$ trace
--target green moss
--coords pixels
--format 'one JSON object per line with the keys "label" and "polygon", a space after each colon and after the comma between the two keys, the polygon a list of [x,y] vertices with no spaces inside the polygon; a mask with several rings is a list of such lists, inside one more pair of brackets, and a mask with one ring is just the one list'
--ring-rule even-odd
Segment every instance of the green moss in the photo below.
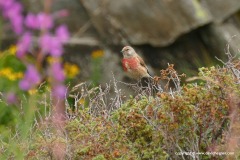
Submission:
{"label": "green moss", "polygon": [[195,0],[191,1],[193,2],[193,7],[194,5],[196,17],[202,20],[209,18],[206,16],[208,16],[205,10],[204,11],[204,7],[203,9],[201,5],[198,1],[199,0]]}

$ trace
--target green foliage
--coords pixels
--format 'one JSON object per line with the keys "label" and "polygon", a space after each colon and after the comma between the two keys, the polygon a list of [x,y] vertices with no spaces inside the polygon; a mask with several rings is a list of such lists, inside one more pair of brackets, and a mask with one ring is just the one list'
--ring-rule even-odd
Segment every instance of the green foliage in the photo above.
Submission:
{"label": "green foliage", "polygon": [[[0,90],[3,91],[9,91],[13,90],[16,91],[18,87],[18,81],[23,75],[24,70],[25,72],[25,67],[22,62],[19,61],[11,50],[14,50],[10,48],[10,49],[5,51],[1,53],[0,54],[1,61],[0,62]],[[14,47],[15,46],[11,47],[14,48]]]}
{"label": "green foliage", "polygon": [[[44,82],[38,85],[38,89],[33,89],[26,92],[19,89],[19,81],[23,78],[26,68],[22,61],[16,57],[16,46],[10,46],[7,50],[0,52],[0,131],[6,127],[12,127],[16,125],[18,115],[26,106],[19,102],[26,101],[27,103],[32,95],[35,99],[43,99],[43,95],[49,94],[48,82]],[[67,78],[66,83],[70,83],[77,74],[79,73],[80,69],[76,65],[68,63],[64,63],[64,71]],[[9,93],[14,93],[16,96],[16,103],[7,103],[7,97]],[[43,104],[38,105],[38,112],[42,112],[46,109]],[[69,99],[69,103],[74,103]],[[49,102],[50,97],[49,99],[47,101]]]}
{"label": "green foliage", "polygon": [[24,159],[24,158],[31,147],[32,142],[30,137],[28,137],[32,135],[33,128],[32,126],[34,119],[36,110],[38,110],[36,108],[32,106],[33,101],[34,100],[30,98],[28,102],[23,102],[24,110],[22,110],[22,114],[16,114],[14,118],[15,118],[16,122],[14,124],[17,126],[13,126],[5,127],[5,128],[1,130],[1,138],[0,136],[1,141],[0,146],[1,144],[2,150],[0,150],[0,159],[10,159],[8,158],[17,159]]}
{"label": "green foliage", "polygon": [[18,108],[14,107],[14,105],[10,105],[5,102],[7,94],[11,92],[15,92],[17,95],[21,95],[24,93],[18,89],[18,84],[19,80],[23,75],[23,73],[25,69],[24,65],[17,59],[15,55],[14,46],[11,47],[11,48],[3,52],[0,52],[0,94],[1,92],[0,99],[0,132],[5,129],[6,126],[10,127],[11,126],[15,124],[17,120],[16,118],[18,115]]}
{"label": "green foliage", "polygon": [[95,86],[99,85],[100,81],[102,77],[102,70],[103,58],[104,54],[103,50],[96,50],[91,53],[91,76],[90,78],[93,84],[93,86]]}

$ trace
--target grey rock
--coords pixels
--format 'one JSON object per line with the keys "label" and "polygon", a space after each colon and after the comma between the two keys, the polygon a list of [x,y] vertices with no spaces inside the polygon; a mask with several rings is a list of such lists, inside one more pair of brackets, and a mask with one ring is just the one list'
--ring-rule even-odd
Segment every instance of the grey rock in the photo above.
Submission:
{"label": "grey rock", "polygon": [[211,14],[213,18],[213,21],[217,23],[222,22],[227,18],[238,11],[240,8],[240,4],[239,0],[206,0],[202,0],[200,1],[202,5],[202,6],[208,10]]}
{"label": "grey rock", "polygon": [[110,1],[80,0],[94,23],[93,24],[102,38],[107,42],[111,44],[120,44],[129,43],[137,45],[144,44],[150,44],[154,46],[165,46],[169,44],[174,42],[176,38],[185,33],[189,32],[193,29],[204,25],[208,23],[212,20],[211,16],[207,10],[202,7],[200,3],[196,0],[191,1],[187,0],[180,0],[176,1],[168,0],[153,0],[149,1],[141,0],[134,0]]}

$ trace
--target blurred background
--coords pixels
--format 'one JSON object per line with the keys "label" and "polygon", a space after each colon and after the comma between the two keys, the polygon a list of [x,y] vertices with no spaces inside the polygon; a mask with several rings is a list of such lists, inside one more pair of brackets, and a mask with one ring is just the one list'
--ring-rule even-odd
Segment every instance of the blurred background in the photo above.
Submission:
{"label": "blurred background", "polygon": [[[167,68],[169,64],[173,64],[179,75],[186,74],[188,78],[196,79],[199,67],[222,66],[222,61],[228,61],[227,52],[237,57],[240,53],[240,0],[0,0],[0,147],[0,159],[28,159],[35,156],[38,151],[52,159],[58,153],[64,154],[66,148],[68,157],[72,156],[72,150],[78,157],[86,154],[93,156],[95,149],[98,153],[108,149],[113,154],[126,156],[129,147],[136,147],[130,154],[137,151],[141,157],[152,155],[166,150],[173,155],[175,151],[202,151],[214,151],[218,144],[226,142],[227,147],[239,149],[235,145],[239,139],[239,121],[237,117],[239,102],[239,87],[236,83],[240,76],[234,77],[225,70],[209,69],[202,69],[202,78],[207,72],[206,85],[199,85],[191,84],[180,92],[180,83],[172,69],[172,75],[176,90],[176,101],[167,79],[167,85],[158,88],[156,99],[149,95],[155,95],[155,89],[143,91],[133,80],[126,77],[121,64],[122,56],[121,49],[130,44],[145,61],[151,73],[155,76],[160,75],[160,70]],[[64,129],[74,138],[65,138],[63,133]],[[187,133],[191,133],[192,140],[184,137]],[[67,119],[70,123],[69,128],[64,126]],[[229,136],[225,128],[229,128],[230,138],[225,140]],[[162,88],[171,92],[161,92]],[[119,148],[123,150],[124,154],[119,153]],[[59,144],[60,148],[56,148],[54,144]],[[118,148],[112,150],[112,144]],[[146,147],[142,155],[142,146]],[[37,132],[36,136],[32,136],[33,132]],[[18,157],[14,157],[15,152]]]}
{"label": "blurred background", "polygon": [[[215,57],[225,60],[227,59],[225,53],[229,44],[232,55],[239,55],[240,33],[240,0],[234,0],[154,0],[123,0],[119,1],[115,0],[53,0],[53,5],[52,12],[64,9],[68,11],[69,16],[57,20],[60,25],[62,23],[67,24],[71,33],[71,37],[65,46],[64,61],[77,66],[69,69],[74,71],[73,75],[77,74],[77,78],[75,78],[75,83],[86,81],[90,81],[97,85],[109,82],[112,78],[112,72],[118,81],[129,81],[126,77],[121,66],[121,61],[122,55],[120,51],[124,45],[132,45],[140,55],[142,55],[150,69],[157,76],[160,70],[166,68],[168,63],[175,64],[176,70],[180,73],[185,73],[189,76],[196,75],[199,67],[206,66],[211,66],[217,64],[221,64]],[[22,0],[26,13],[31,12],[36,13],[43,10],[43,4],[38,0]],[[3,42],[2,48],[6,47],[14,42],[16,38],[7,32],[3,32],[1,37]]]}

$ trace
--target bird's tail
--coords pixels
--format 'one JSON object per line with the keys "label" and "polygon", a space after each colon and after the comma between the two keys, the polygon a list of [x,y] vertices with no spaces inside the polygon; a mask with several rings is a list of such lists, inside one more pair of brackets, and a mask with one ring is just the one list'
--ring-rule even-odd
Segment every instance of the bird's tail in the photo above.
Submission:
{"label": "bird's tail", "polygon": [[148,76],[146,76],[152,79],[153,79],[155,78],[151,75],[153,74],[150,74],[149,70],[147,70]]}

